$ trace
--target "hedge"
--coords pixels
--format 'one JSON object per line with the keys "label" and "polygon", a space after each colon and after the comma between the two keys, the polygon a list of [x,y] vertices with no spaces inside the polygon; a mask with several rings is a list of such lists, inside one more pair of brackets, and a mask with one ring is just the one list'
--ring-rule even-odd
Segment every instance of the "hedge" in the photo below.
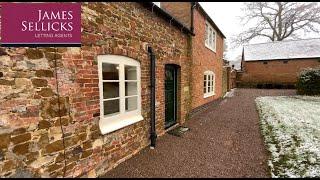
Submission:
{"label": "hedge", "polygon": [[303,95],[320,95],[320,67],[312,69],[313,68],[308,68],[302,71],[299,75],[297,85],[297,93]]}

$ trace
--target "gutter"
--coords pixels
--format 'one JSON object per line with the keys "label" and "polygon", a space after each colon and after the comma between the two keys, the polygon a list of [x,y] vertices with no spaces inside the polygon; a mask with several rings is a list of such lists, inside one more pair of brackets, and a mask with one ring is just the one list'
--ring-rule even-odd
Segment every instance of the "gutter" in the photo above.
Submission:
{"label": "gutter", "polygon": [[155,124],[156,119],[155,114],[155,98],[156,100],[155,93],[155,78],[156,80],[155,73],[156,66],[155,61],[155,55],[152,49],[153,48],[149,46],[148,48],[148,52],[150,57],[150,65],[151,73],[150,77],[151,87],[150,85],[151,91],[151,99],[150,103],[151,103],[150,115],[151,119],[150,124],[151,127],[150,134],[151,145],[150,148],[153,149],[155,148],[157,135],[156,133]]}

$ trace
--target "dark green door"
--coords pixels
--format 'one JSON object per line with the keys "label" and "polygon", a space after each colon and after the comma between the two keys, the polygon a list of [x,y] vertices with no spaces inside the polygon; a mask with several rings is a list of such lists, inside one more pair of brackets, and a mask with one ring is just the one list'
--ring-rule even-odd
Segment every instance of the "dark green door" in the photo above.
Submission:
{"label": "dark green door", "polygon": [[166,65],[165,68],[165,128],[167,128],[175,124],[176,123],[177,113],[177,68],[173,65]]}

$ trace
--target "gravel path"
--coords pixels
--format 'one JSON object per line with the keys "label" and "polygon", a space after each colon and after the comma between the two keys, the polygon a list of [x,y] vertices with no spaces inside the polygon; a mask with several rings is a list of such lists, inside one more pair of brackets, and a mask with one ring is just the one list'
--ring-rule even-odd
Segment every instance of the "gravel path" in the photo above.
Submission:
{"label": "gravel path", "polygon": [[191,129],[181,137],[178,137],[167,134],[157,139],[157,146],[155,150],[146,148],[130,159],[122,163],[117,167],[106,174],[105,177],[270,177],[269,171],[266,163],[268,155],[265,149],[262,137],[260,133],[258,115],[254,101],[255,97],[260,96],[291,95],[295,95],[295,90],[271,90],[249,89],[235,89],[233,97],[229,97],[223,100],[217,105],[213,105],[204,111],[199,113],[183,125]]}

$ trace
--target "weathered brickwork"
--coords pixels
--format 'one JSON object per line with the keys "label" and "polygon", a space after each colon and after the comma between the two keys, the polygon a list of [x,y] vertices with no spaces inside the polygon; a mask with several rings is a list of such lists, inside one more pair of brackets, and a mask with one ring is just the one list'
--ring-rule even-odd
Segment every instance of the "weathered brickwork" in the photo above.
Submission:
{"label": "weathered brickwork", "polygon": [[[206,19],[204,15],[200,11],[199,9],[195,8],[194,13],[194,31],[195,35],[192,40],[192,73],[193,71],[192,80],[192,108],[196,108],[200,106],[210,102],[221,97],[222,95],[222,83],[223,61],[223,38],[220,33],[217,33],[216,38],[216,52],[214,52],[205,46],[205,23]],[[215,76],[215,95],[210,97],[204,98],[203,86],[204,72],[209,70],[214,72]],[[196,83],[200,81],[203,83]]]}
{"label": "weathered brickwork", "polygon": [[[240,86],[255,86],[258,84],[287,84],[292,85],[296,83],[299,72],[304,68],[320,66],[320,62],[319,59],[295,59],[297,60],[278,60],[262,61],[242,62],[243,69],[243,73],[239,79],[240,83],[239,82]],[[284,61],[288,61],[285,64]],[[264,64],[265,61],[268,64]]]}
{"label": "weathered brickwork", "polygon": [[[0,177],[34,176],[47,177],[62,177],[66,169],[65,177],[72,177],[87,176],[92,177],[99,176],[136,153],[149,144],[150,112],[150,61],[146,45],[153,47],[156,55],[156,85],[157,89],[156,98],[156,128],[158,136],[164,134],[165,101],[164,90],[164,72],[165,64],[175,64],[180,66],[179,84],[179,123],[183,123],[191,108],[190,99],[190,84],[191,60],[189,52],[190,37],[177,28],[145,8],[140,3],[117,3],[82,3],[81,21],[82,25],[82,48],[2,48],[0,59],[0,160]],[[98,125],[99,119],[99,97],[97,55],[108,54],[127,56],[141,62],[141,80],[142,114],[144,120],[106,135],[101,135]]]}
{"label": "weathered brickwork", "polygon": [[174,17],[184,24],[186,27],[190,28],[191,26],[191,3],[189,2],[161,2],[159,6],[167,12],[168,12]]}

